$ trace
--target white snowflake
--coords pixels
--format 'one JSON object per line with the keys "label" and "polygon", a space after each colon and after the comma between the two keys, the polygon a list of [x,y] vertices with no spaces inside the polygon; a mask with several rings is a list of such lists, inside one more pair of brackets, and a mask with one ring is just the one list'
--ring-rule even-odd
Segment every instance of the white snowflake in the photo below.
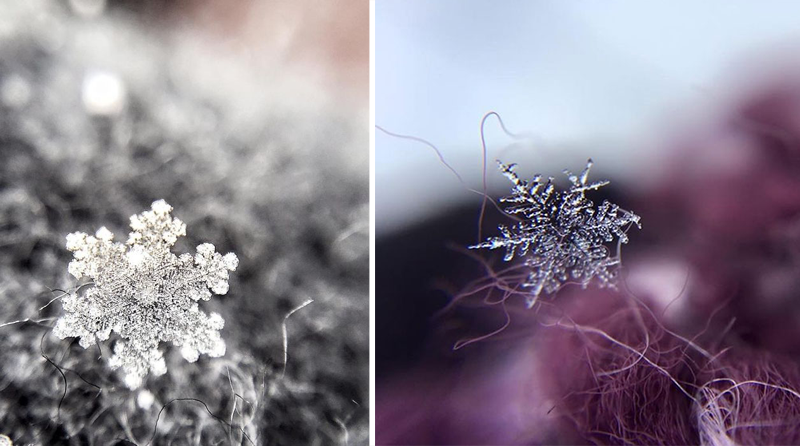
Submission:
{"label": "white snowflake", "polygon": [[500,203],[509,203],[504,212],[518,220],[513,226],[499,225],[501,236],[488,238],[485,242],[469,247],[473,249],[506,249],[505,261],[510,261],[516,257],[524,259],[524,264],[529,270],[527,278],[522,285],[530,289],[527,299],[528,307],[532,307],[542,293],[553,294],[568,282],[576,282],[586,287],[593,279],[601,286],[614,287],[620,263],[618,253],[613,255],[607,244],[617,239],[621,243],[628,243],[626,232],[632,224],[641,228],[639,216],[606,200],[595,209],[594,203],[585,196],[586,192],[607,185],[608,181],[586,183],[593,160],[589,159],[583,172],[578,176],[564,170],[571,183],[569,189],[561,191],[557,190],[552,177],[544,181],[539,174],[529,181],[521,180],[514,171],[515,164],[506,165],[498,162],[501,172],[513,183],[512,194],[501,199]]}
{"label": "white snowflake", "polygon": [[171,216],[172,207],[161,199],[152,204],[151,210],[130,217],[132,231],[126,244],[113,242],[114,235],[103,226],[92,236],[78,231],[68,235],[66,247],[75,257],[69,265],[69,272],[78,279],[90,277],[94,284],[82,293],[72,293],[62,299],[64,314],[55,325],[53,333],[60,338],[78,337],[80,345],[85,348],[110,338],[112,331],[121,336],[114,346],[114,353],[108,364],[113,368],[122,368],[125,373],[124,383],[131,389],[139,387],[149,371],[158,376],[167,372],[162,352],[158,348],[160,342],[170,342],[179,347],[184,358],[191,363],[202,353],[216,358],[225,354],[225,344],[219,333],[224,324],[222,317],[215,313],[207,315],[198,308],[198,300],[209,300],[213,293],[224,294],[228,291],[229,271],[235,271],[239,261],[234,253],[223,255],[216,253],[213,244],[199,244],[196,255],[184,254],[177,256],[170,251],[178,238],[185,235],[186,225],[178,219]]}

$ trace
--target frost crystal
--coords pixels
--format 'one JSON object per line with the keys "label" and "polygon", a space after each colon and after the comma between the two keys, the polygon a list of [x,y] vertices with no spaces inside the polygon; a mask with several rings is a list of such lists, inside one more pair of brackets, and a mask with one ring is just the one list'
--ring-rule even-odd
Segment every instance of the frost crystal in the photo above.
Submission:
{"label": "frost crystal", "polygon": [[81,295],[73,293],[61,299],[65,313],[56,324],[52,332],[60,338],[78,337],[80,346],[87,348],[96,342],[108,340],[112,331],[120,335],[108,364],[113,368],[122,368],[125,373],[125,384],[131,389],[139,387],[149,371],[158,376],[167,372],[162,352],[158,348],[160,342],[170,342],[179,347],[184,358],[190,362],[196,361],[201,353],[214,357],[225,354],[225,344],[219,333],[225,322],[216,312],[207,315],[198,308],[198,300],[209,300],[213,293],[224,294],[228,291],[229,272],[236,269],[239,261],[233,252],[223,256],[215,251],[215,247],[209,243],[199,244],[196,255],[184,254],[177,256],[170,251],[179,237],[185,235],[186,225],[170,215],[172,207],[162,200],[152,203],[151,210],[131,217],[130,224],[132,230],[126,244],[113,242],[113,234],[103,226],[93,236],[80,232],[68,234],[66,246],[74,258],[69,265],[69,273],[79,279],[86,277],[93,279],[93,286]]}
{"label": "frost crystal", "polygon": [[504,261],[510,261],[516,257],[524,259],[524,264],[529,271],[523,286],[531,289],[527,301],[528,307],[532,307],[542,292],[549,294],[555,293],[567,282],[577,282],[585,287],[594,279],[601,286],[614,287],[620,263],[618,254],[612,256],[608,245],[616,237],[619,243],[628,243],[626,231],[633,224],[641,228],[639,216],[605,200],[596,210],[592,201],[586,198],[585,193],[607,185],[608,181],[586,183],[592,163],[591,158],[582,173],[578,176],[564,170],[571,183],[568,190],[558,191],[550,177],[545,182],[539,174],[529,181],[521,180],[514,171],[515,164],[505,165],[498,161],[501,172],[513,183],[512,194],[501,199],[500,203],[509,203],[504,212],[519,221],[512,226],[499,225],[501,236],[488,238],[485,242],[469,247],[473,249],[506,249]]}

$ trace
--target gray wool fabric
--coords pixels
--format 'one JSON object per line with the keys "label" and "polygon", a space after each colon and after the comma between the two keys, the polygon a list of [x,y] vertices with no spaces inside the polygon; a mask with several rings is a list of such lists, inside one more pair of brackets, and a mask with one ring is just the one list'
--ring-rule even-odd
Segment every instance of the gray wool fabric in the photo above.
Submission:
{"label": "gray wool fabric", "polygon": [[[245,63],[206,44],[201,36],[160,28],[111,3],[104,13],[91,18],[62,2],[40,0],[27,2],[0,1],[0,200],[0,432],[18,444],[196,444],[345,444],[368,443],[368,240],[368,136],[362,118],[336,104],[276,63],[269,77],[253,73]],[[129,230],[129,219],[163,198],[186,225],[186,235],[175,242],[175,254],[192,253],[199,244],[212,241],[219,253],[235,252],[239,262],[226,294],[199,304],[202,311],[224,318],[225,355],[187,362],[175,346],[161,342],[167,374],[147,376],[136,391],[125,386],[122,374],[108,367],[116,336],[83,349],[75,338],[59,339],[50,331],[62,313],[62,299],[85,283],[67,273],[72,254],[66,248],[68,233],[92,233],[104,226],[123,243]],[[314,302],[286,318],[289,313],[310,300]]]}

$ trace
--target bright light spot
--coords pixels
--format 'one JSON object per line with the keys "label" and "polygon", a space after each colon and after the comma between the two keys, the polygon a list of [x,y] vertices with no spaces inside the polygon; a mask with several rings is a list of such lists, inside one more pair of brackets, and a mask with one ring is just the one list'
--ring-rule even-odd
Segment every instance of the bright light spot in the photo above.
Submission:
{"label": "bright light spot", "polygon": [[84,106],[89,114],[98,115],[114,115],[120,113],[124,107],[126,94],[125,85],[117,74],[105,71],[95,71],[87,74],[83,82],[82,97]]}

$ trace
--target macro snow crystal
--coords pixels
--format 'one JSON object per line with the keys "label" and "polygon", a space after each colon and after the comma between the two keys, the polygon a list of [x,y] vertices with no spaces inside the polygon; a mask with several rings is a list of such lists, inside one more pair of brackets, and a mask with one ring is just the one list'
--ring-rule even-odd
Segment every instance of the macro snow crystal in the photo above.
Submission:
{"label": "macro snow crystal", "polygon": [[524,264],[529,271],[523,286],[531,289],[527,299],[528,307],[532,307],[542,292],[552,295],[568,282],[576,282],[586,286],[594,279],[600,286],[614,286],[620,262],[618,255],[612,255],[607,243],[613,242],[615,236],[620,243],[628,243],[626,232],[631,225],[641,228],[639,216],[606,200],[595,209],[594,203],[585,196],[586,191],[596,190],[610,183],[606,181],[587,183],[592,162],[591,158],[582,173],[578,176],[564,170],[571,183],[570,188],[559,192],[553,182],[553,178],[548,178],[545,182],[539,174],[529,181],[521,180],[514,170],[515,164],[506,165],[498,162],[501,172],[513,183],[512,194],[499,200],[509,205],[503,211],[519,221],[512,226],[499,225],[501,236],[489,238],[469,249],[506,249],[505,261],[510,261],[516,257],[524,259]]}
{"label": "macro snow crystal", "polygon": [[216,358],[225,354],[225,344],[219,332],[225,322],[218,313],[207,315],[198,308],[198,300],[209,300],[212,294],[225,294],[228,290],[229,271],[235,271],[239,261],[234,253],[220,255],[212,244],[205,243],[198,246],[196,254],[175,255],[170,251],[178,238],[185,235],[186,225],[171,215],[172,207],[161,199],[152,204],[151,210],[130,217],[131,232],[125,244],[113,241],[114,235],[103,226],[92,236],[78,231],[68,235],[66,246],[74,257],[69,266],[69,272],[78,279],[89,277],[93,283],[83,293],[73,292],[62,299],[64,313],[52,331],[59,338],[78,337],[80,346],[87,348],[98,342],[108,340],[113,332],[119,335],[109,362],[112,368],[122,368],[125,374],[124,382],[131,389],[139,387],[149,372],[159,376],[167,372],[162,352],[158,349],[160,342],[170,342],[179,347],[184,358],[191,363],[202,353]]}

